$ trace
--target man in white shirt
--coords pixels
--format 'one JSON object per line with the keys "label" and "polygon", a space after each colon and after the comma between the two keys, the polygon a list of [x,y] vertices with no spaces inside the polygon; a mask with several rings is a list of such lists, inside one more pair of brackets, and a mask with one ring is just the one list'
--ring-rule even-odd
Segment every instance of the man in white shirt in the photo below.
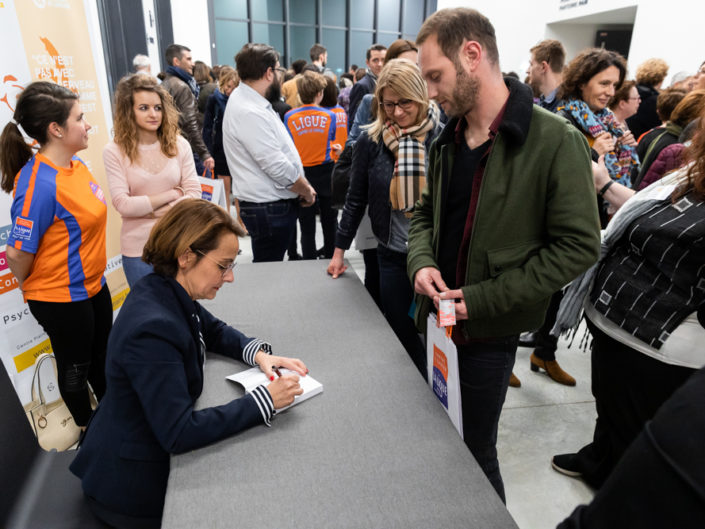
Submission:
{"label": "man in white shirt", "polygon": [[279,66],[278,53],[270,46],[263,44],[246,44],[235,57],[240,84],[229,97],[223,120],[223,145],[229,169],[232,176],[233,194],[240,202],[240,215],[251,236],[254,262],[282,261],[293,234],[300,206],[308,207],[315,203],[316,193],[305,177],[302,163],[292,140],[280,118],[273,109],[267,98],[268,92],[275,88],[278,81],[276,70]]}

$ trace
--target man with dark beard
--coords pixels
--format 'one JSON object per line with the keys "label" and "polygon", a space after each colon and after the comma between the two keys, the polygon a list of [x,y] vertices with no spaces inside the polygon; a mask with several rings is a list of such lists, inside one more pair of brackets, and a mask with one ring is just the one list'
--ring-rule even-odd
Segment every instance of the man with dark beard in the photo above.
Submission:
{"label": "man with dark beard", "polygon": [[486,17],[469,8],[439,10],[425,21],[418,34],[419,65],[428,84],[429,96],[437,101],[451,119],[430,149],[426,187],[415,207],[409,230],[408,272],[416,293],[416,324],[424,333],[428,316],[442,299],[453,300],[457,322],[451,333],[457,346],[464,440],[500,497],[504,500],[504,489],[496,453],[497,427],[515,357],[519,333],[541,326],[551,295],[598,260],[600,241],[589,148],[586,141],[568,122],[534,105],[531,88],[517,80],[502,77],[493,25]]}
{"label": "man with dark beard", "polygon": [[251,237],[254,262],[281,261],[292,237],[298,216],[299,201],[303,207],[310,207],[315,201],[316,193],[305,177],[302,162],[292,140],[280,118],[274,111],[269,100],[277,92],[279,85],[277,70],[279,63],[278,53],[270,46],[263,44],[246,44],[235,57],[240,83],[229,97],[223,120],[223,145],[229,169],[232,176],[233,194],[239,201],[241,217]]}

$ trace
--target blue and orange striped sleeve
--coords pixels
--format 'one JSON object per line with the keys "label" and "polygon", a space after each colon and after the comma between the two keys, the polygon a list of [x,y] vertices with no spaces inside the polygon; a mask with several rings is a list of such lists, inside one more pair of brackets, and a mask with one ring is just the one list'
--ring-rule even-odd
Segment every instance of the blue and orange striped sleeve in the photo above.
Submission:
{"label": "blue and orange striped sleeve", "polygon": [[15,186],[14,198],[11,208],[12,229],[8,239],[7,244],[17,249],[31,253],[36,253],[43,235],[54,221],[56,202],[56,169],[41,163],[35,158],[25,165],[18,175]]}

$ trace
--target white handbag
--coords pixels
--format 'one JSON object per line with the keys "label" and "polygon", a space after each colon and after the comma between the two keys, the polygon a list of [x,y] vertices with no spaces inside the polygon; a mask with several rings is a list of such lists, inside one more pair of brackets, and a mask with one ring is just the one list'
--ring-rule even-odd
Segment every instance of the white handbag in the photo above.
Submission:
{"label": "white handbag", "polygon": [[32,401],[24,406],[27,417],[37,438],[39,445],[45,450],[49,451],[53,449],[60,451],[66,450],[78,442],[80,432],[80,427],[76,425],[71,413],[61,397],[47,404],[42,388],[40,371],[43,363],[49,360],[53,367],[55,379],[57,370],[54,354],[45,354],[40,355],[35,364],[31,390]]}

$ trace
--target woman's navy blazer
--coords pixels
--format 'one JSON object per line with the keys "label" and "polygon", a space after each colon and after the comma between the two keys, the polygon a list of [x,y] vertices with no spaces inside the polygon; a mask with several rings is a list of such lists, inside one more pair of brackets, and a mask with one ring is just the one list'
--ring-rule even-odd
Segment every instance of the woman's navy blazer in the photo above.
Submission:
{"label": "woman's navy blazer", "polygon": [[213,316],[190,297],[176,280],[156,274],[150,274],[137,283],[122,307],[110,334],[107,350],[106,369],[107,391],[92,417],[82,444],[70,468],[72,472],[81,478],[84,492],[110,510],[127,515],[151,517],[161,516],[169,471],[169,455],[186,452],[220,440],[254,425],[269,422],[273,407],[268,391],[262,386],[253,392],[224,405],[195,411],[194,404],[202,391],[205,349],[253,364],[254,355],[261,349],[271,354],[270,344],[244,335]]}

